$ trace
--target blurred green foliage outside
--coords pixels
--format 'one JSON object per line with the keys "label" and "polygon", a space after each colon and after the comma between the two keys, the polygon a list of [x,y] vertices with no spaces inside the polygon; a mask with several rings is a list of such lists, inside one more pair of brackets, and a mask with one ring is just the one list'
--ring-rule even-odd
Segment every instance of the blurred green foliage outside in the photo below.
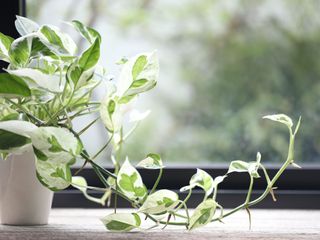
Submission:
{"label": "blurred green foliage outside", "polygon": [[[315,162],[319,160],[320,144],[320,32],[320,1],[298,1],[294,0],[276,1],[222,1],[207,0],[191,1],[163,1],[159,0],[129,1],[93,1],[87,10],[101,22],[114,25],[122,39],[133,35],[159,48],[161,59],[161,75],[158,89],[148,97],[153,114],[145,123],[141,124],[126,146],[125,151],[131,159],[140,160],[147,151],[161,153],[165,161],[171,163],[201,163],[228,162],[235,159],[254,160],[257,151],[261,152],[263,162],[281,162],[286,153],[288,133],[286,128],[261,119],[263,115],[275,113],[284,113],[296,120],[302,115],[302,125],[297,144],[297,162]],[[166,52],[161,55],[161,48]],[[166,77],[174,79],[169,81]]]}

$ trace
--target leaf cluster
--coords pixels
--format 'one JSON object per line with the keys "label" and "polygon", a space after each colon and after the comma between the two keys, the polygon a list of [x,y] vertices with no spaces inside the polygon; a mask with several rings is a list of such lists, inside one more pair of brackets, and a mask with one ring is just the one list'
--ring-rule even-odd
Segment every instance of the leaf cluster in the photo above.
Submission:
{"label": "leaf cluster", "polygon": [[[120,62],[122,68],[117,83],[111,82],[104,77],[105,71],[99,65],[101,37],[97,31],[76,20],[69,24],[87,40],[88,46],[84,51],[79,53],[71,37],[54,26],[48,25],[41,26],[29,19],[17,15],[16,26],[21,37],[15,39],[0,33],[0,59],[9,63],[5,73],[0,74],[0,151],[3,157],[32,150],[35,156],[37,177],[42,184],[53,191],[63,190],[71,185],[81,191],[88,200],[104,205],[111,200],[112,192],[116,205],[118,196],[127,200],[136,211],[128,213],[119,213],[115,212],[101,219],[108,230],[115,231],[129,231],[141,227],[143,215],[156,226],[181,225],[190,230],[204,226],[213,221],[220,220],[241,209],[247,209],[249,214],[249,207],[261,201],[270,193],[274,198],[274,184],[288,166],[294,163],[294,140],[300,125],[300,119],[293,130],[293,121],[287,116],[283,114],[269,115],[264,118],[284,124],[288,127],[290,136],[288,158],[275,176],[271,179],[261,161],[261,154],[258,153],[255,161],[247,162],[240,160],[232,161],[226,174],[215,178],[199,168],[191,178],[188,185],[181,188],[181,191],[188,191],[186,199],[180,199],[176,192],[165,189],[156,190],[161,179],[164,167],[161,157],[155,153],[150,153],[136,166],[159,172],[158,177],[151,190],[147,189],[139,172],[130,162],[127,157],[124,162],[121,158],[122,146],[138,125],[151,111],[141,113],[133,108],[136,98],[156,86],[159,73],[159,64],[156,51],[140,54]],[[247,172],[250,178],[248,193],[244,203],[226,213],[217,201],[218,187],[227,177],[237,172]],[[99,120],[103,123],[108,133],[106,144],[93,156],[89,155],[81,139],[81,134],[86,131]],[[89,186],[84,178],[78,175],[81,169],[73,177],[69,168],[77,161],[83,161],[83,166],[90,164],[105,188]],[[111,159],[115,167],[114,172],[108,171],[93,160],[106,149],[109,145],[113,145]],[[76,117],[99,112],[99,117],[78,132],[73,129],[72,122]],[[251,196],[254,180],[261,177],[259,171],[261,169],[267,182],[266,191],[258,198],[252,201]],[[190,215],[187,203],[194,188],[201,188],[204,192],[204,198]],[[91,97],[92,92],[101,81],[105,81],[108,87],[105,97],[99,102],[92,102]],[[91,196],[87,191],[89,189],[100,191],[102,195],[100,198]],[[123,127],[126,120],[132,124],[132,128],[125,132]]]}

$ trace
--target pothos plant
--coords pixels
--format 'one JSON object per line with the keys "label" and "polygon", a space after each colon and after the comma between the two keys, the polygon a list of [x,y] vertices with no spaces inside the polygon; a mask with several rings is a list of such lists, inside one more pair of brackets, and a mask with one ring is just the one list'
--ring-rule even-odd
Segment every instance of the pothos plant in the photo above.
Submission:
{"label": "pothos plant", "polygon": [[[179,225],[191,230],[215,221],[221,221],[226,217],[242,209],[246,209],[250,215],[249,208],[261,201],[270,193],[275,200],[273,190],[276,182],[287,167],[294,162],[294,141],[300,125],[300,118],[295,126],[290,118],[282,113],[263,117],[283,124],[289,129],[289,148],[287,158],[274,177],[270,178],[266,169],[261,162],[261,154],[257,153],[256,160],[248,162],[238,160],[232,161],[227,174],[213,178],[207,173],[199,168],[191,178],[189,184],[180,190],[189,192],[184,199],[180,199],[176,192],[165,189],[157,190],[157,186],[161,178],[164,166],[161,157],[154,153],[149,153],[137,166],[159,172],[158,177],[151,190],[147,189],[137,169],[130,163],[129,158],[121,159],[123,145],[141,121],[148,115],[149,111],[141,113],[133,108],[133,103],[137,97],[155,87],[158,79],[159,65],[156,52],[144,53],[117,62],[123,66],[120,75],[115,84],[105,76],[105,69],[98,65],[100,54],[101,36],[97,31],[74,20],[69,24],[83,37],[87,40],[88,46],[85,51],[79,53],[76,44],[69,35],[50,25],[40,25],[27,18],[17,16],[15,24],[21,37],[15,39],[0,33],[0,58],[9,64],[4,73],[0,73],[0,148],[3,159],[12,154],[21,153],[30,149],[34,152],[37,177],[43,185],[53,191],[63,190],[71,185],[81,191],[91,201],[104,205],[113,192],[115,203],[115,212],[106,216],[101,220],[109,231],[128,231],[141,228],[142,217],[154,223],[151,227],[174,225]],[[249,188],[245,202],[233,209],[225,212],[222,204],[217,202],[218,186],[227,177],[235,172],[247,172],[250,178]],[[82,134],[98,121],[102,121],[107,131],[106,142],[97,153],[91,156],[86,150],[81,138]],[[80,176],[82,168],[87,164],[91,166],[104,187],[88,186],[86,180]],[[110,172],[94,160],[110,145],[112,149],[111,160],[114,165],[114,171]],[[191,215],[187,206],[188,200],[192,194],[194,188],[201,188],[204,192],[204,198]],[[254,181],[260,177],[260,168],[267,183],[265,191],[256,199],[251,198]],[[100,115],[80,131],[75,131],[72,123],[77,117],[90,114],[96,115]],[[102,101],[92,101],[91,94],[103,81],[107,87],[106,95]],[[123,198],[135,209],[128,213],[116,213],[117,196]],[[72,176],[70,168],[77,161],[83,161],[83,167]],[[86,190],[93,189],[101,192],[101,198],[90,196]],[[125,132],[123,127],[127,118],[132,126],[130,130]]]}

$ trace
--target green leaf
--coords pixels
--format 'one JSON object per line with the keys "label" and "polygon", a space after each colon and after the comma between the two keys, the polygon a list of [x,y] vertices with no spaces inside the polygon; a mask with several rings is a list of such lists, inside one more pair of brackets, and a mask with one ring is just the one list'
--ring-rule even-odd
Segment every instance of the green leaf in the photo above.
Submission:
{"label": "green leaf", "polygon": [[[146,55],[142,55],[138,57],[135,62],[132,68],[132,72],[133,82],[137,80],[137,78],[139,75],[144,69],[147,63],[147,57]],[[147,81],[146,79],[145,81]]]}
{"label": "green leaf", "polygon": [[24,80],[17,76],[14,76],[7,73],[0,73],[0,96],[13,97],[27,97],[31,96],[31,92],[28,86],[24,81]]}
{"label": "green leaf", "polygon": [[137,96],[135,95],[129,95],[127,96],[121,97],[118,102],[120,104],[125,104],[129,102],[134,98]]}
{"label": "green leaf", "polygon": [[87,191],[88,186],[87,183],[86,179],[80,176],[76,176],[72,177],[72,183],[71,185],[75,188],[76,188],[81,191],[86,198],[91,201],[102,205],[103,206],[105,205],[105,201],[106,201],[105,197],[103,196],[100,198],[93,197],[88,194]]}
{"label": "green leaf", "polygon": [[57,28],[53,26],[45,25],[44,25],[39,29],[39,33],[40,31],[42,37],[46,39],[50,44],[56,46],[60,54],[67,54],[74,55],[77,49],[76,45],[70,36],[64,33],[63,33]]}
{"label": "green leaf", "polygon": [[0,124],[0,152],[5,153],[21,153],[25,151],[30,143],[29,134],[29,133],[38,128],[35,125],[29,122],[16,120],[11,120],[7,121],[1,121]]}
{"label": "green leaf", "polygon": [[210,175],[206,172],[205,171],[198,168],[196,174],[193,175],[190,180],[189,185],[180,189],[180,191],[185,191],[195,187],[196,186],[200,187],[201,188],[205,191],[205,196],[208,197],[213,191],[215,186],[214,185],[214,181]]}
{"label": "green leaf", "polygon": [[74,89],[77,90],[82,87],[87,85],[89,81],[90,80],[91,80],[94,74],[93,68],[86,71],[83,70],[77,62],[75,62],[71,64],[70,65],[67,70],[67,80],[68,82],[72,82],[73,86]]}
{"label": "green leaf", "polygon": [[91,46],[80,56],[79,61],[79,65],[84,71],[92,68],[96,65],[100,57],[100,42],[98,38],[97,38]]}
{"label": "green leaf", "polygon": [[14,39],[1,33],[0,34],[0,60],[7,61],[5,62],[10,62],[9,51],[11,44],[14,40]]}
{"label": "green leaf", "polygon": [[190,230],[192,230],[196,228],[204,226],[209,223],[212,219],[214,215],[217,205],[217,203],[212,199],[208,199],[206,200],[200,204],[199,204],[190,218],[190,222],[188,228]]}
{"label": "green leaf", "polygon": [[148,169],[157,169],[164,168],[160,155],[152,153],[149,153],[146,158],[141,161],[137,164],[137,167],[142,167]]}
{"label": "green leaf", "polygon": [[0,151],[3,152],[10,153],[16,149],[24,146],[28,144],[30,144],[30,139],[24,136],[19,135],[8,131],[2,130],[0,130]]}
{"label": "green leaf", "polygon": [[19,115],[20,115],[16,110],[12,109],[10,105],[5,103],[6,102],[0,102],[0,121],[19,120]]}
{"label": "green leaf", "polygon": [[63,90],[60,86],[60,77],[59,75],[51,74],[46,74],[41,71],[37,69],[27,68],[19,68],[21,69],[12,70],[8,70],[6,71],[12,75],[13,75],[24,78],[25,80],[28,84],[30,88],[37,88],[39,87],[43,89],[47,90],[51,92],[60,92]]}
{"label": "green leaf", "polygon": [[[34,35],[33,39],[32,37],[31,55],[30,53],[31,57],[40,57],[45,56],[58,60],[57,52],[58,52],[54,46],[49,43],[47,43],[44,39],[37,35]],[[45,59],[41,59],[42,61]],[[38,61],[40,60],[39,58]]]}
{"label": "green leaf", "polygon": [[48,156],[46,156],[43,152],[38,149],[34,147],[33,146],[33,150],[35,155],[37,159],[42,161],[46,161],[48,160]]}
{"label": "green leaf", "polygon": [[101,43],[101,37],[99,33],[97,31],[92,28],[86,26],[82,23],[80,21],[74,20],[73,19],[72,24],[77,31],[91,44],[95,41],[96,38],[98,38]]}
{"label": "green leaf", "polygon": [[123,193],[124,195],[133,200],[136,200],[141,201],[146,196],[147,192],[146,188],[142,181],[142,179],[139,173],[130,163],[128,159],[127,158],[121,167],[117,178],[117,184],[119,188]]}
{"label": "green leaf", "polygon": [[284,124],[290,129],[292,128],[293,124],[292,119],[286,115],[284,114],[276,114],[272,115],[268,115],[263,117],[263,119],[268,119],[270,120],[279,122]]}
{"label": "green leaf", "polygon": [[18,32],[21,36],[22,36],[35,32],[39,29],[39,25],[35,22],[25,17],[20,16],[16,16],[15,25]]}
{"label": "green leaf", "polygon": [[132,229],[140,227],[141,223],[141,220],[138,214],[134,213],[112,213],[114,214],[110,214],[103,218],[101,220],[107,229],[111,231],[120,232],[127,232],[132,230]]}
{"label": "green leaf", "polygon": [[116,104],[114,100],[110,100],[108,104],[108,112],[110,116],[115,112],[115,110]]}
{"label": "green leaf", "polygon": [[13,41],[10,47],[9,52],[10,61],[13,65],[21,67],[25,67],[29,61],[30,56],[31,54],[32,40],[34,36],[28,35],[27,36],[21,37]]}
{"label": "green leaf", "polygon": [[138,211],[141,212],[149,214],[157,214],[164,213],[168,211],[173,210],[179,203],[179,199],[178,194],[172,191],[166,189],[162,189],[150,194],[139,209]]}
{"label": "green leaf", "polygon": [[34,148],[38,150],[35,151],[36,159],[36,167],[38,178],[43,185],[54,191],[61,190],[69,186],[72,180],[70,166],[75,163],[75,159],[79,154],[79,146],[80,144],[73,134],[66,129],[54,127],[40,127],[30,133],[29,134]]}

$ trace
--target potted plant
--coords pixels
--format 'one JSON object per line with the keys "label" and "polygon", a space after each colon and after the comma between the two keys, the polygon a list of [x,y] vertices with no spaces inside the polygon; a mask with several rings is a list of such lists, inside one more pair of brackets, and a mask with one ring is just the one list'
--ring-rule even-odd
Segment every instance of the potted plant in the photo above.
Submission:
{"label": "potted plant", "polygon": [[[0,59],[9,63],[5,73],[0,73],[0,149],[2,156],[0,167],[0,215],[2,224],[30,225],[47,223],[52,199],[52,192],[64,189],[71,185],[79,190],[90,200],[102,205],[113,195],[116,202],[118,196],[128,201],[137,210],[127,213],[112,213],[101,219],[108,230],[115,231],[128,231],[141,228],[142,215],[148,221],[153,223],[152,227],[172,225],[180,225],[190,230],[203,226],[214,221],[218,221],[242,209],[246,209],[250,216],[250,207],[261,201],[270,193],[275,200],[273,192],[274,184],[289,165],[297,166],[294,162],[294,140],[300,125],[300,118],[295,126],[290,118],[283,114],[269,115],[264,118],[282,123],[289,128],[289,145],[288,156],[275,176],[270,178],[261,161],[261,154],[257,153],[256,160],[249,162],[238,160],[232,162],[227,173],[214,179],[207,173],[199,168],[191,178],[189,184],[180,190],[188,192],[186,199],[180,199],[176,192],[165,189],[156,190],[164,169],[160,155],[150,152],[137,166],[153,171],[158,170],[158,177],[150,191],[146,188],[138,171],[130,162],[128,158],[122,159],[123,145],[141,121],[148,115],[149,111],[141,113],[133,108],[134,101],[140,95],[156,86],[159,70],[159,66],[156,52],[144,53],[117,62],[123,67],[116,83],[105,78],[105,70],[99,65],[101,36],[97,31],[76,20],[69,24],[88,41],[88,47],[81,53],[77,53],[77,47],[70,36],[51,25],[40,25],[26,18],[17,16],[16,27],[21,36],[17,40],[0,33]],[[227,212],[223,211],[223,204],[217,202],[218,186],[225,178],[235,172],[247,172],[250,178],[248,193],[244,203]],[[81,138],[82,134],[98,121],[102,121],[108,134],[106,142],[96,154],[90,156],[86,150]],[[80,176],[82,168],[89,163],[104,187],[88,186],[86,180]],[[108,146],[112,147],[111,159],[114,165],[114,171],[110,172],[94,161]],[[204,198],[191,215],[186,204],[196,186],[204,190]],[[255,179],[260,177],[260,168],[268,184],[262,195],[256,199],[251,200],[251,193]],[[79,116],[98,113],[98,117],[89,123],[81,131],[75,131],[72,122]],[[99,102],[91,100],[92,91],[102,82],[107,86],[106,96]],[[73,177],[69,168],[77,161],[82,161],[83,166]],[[93,189],[101,192],[101,198],[90,196],[86,189]],[[123,125],[127,119],[131,125],[131,130],[125,131]]]}

